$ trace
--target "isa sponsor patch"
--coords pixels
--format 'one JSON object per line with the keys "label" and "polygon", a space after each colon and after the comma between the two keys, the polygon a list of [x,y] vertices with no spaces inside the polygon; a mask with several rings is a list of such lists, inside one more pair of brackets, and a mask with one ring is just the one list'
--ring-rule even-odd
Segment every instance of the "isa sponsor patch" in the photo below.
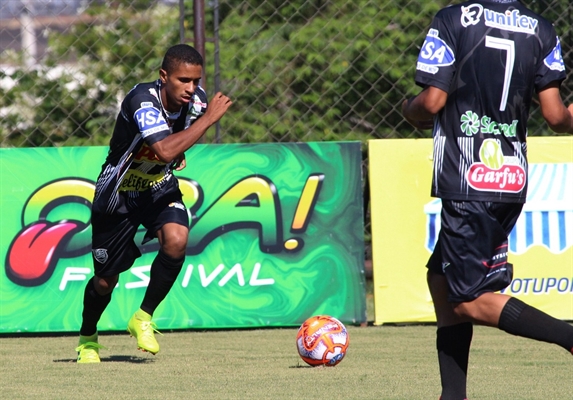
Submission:
{"label": "isa sponsor patch", "polygon": [[562,55],[560,41],[558,37],[556,40],[556,45],[552,51],[548,55],[544,60],[545,65],[550,69],[556,71],[565,71],[565,66],[564,61]]}
{"label": "isa sponsor patch", "polygon": [[415,69],[428,73],[435,74],[439,71],[439,67],[452,65],[455,61],[455,56],[453,51],[446,43],[446,42],[439,37],[439,31],[435,29],[430,29],[423,44],[418,57],[417,68]]}
{"label": "isa sponsor patch", "polygon": [[152,107],[142,107],[136,111],[134,117],[137,122],[138,126],[143,138],[160,131],[169,130],[169,127],[165,119],[159,109]]}

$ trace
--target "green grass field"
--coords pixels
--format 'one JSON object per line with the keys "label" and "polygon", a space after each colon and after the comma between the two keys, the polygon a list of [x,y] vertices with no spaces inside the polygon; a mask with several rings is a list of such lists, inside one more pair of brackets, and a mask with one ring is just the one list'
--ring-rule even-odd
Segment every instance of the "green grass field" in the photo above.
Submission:
{"label": "green grass field", "polygon": [[[434,346],[436,326],[377,326],[361,327],[349,326],[350,344],[347,356],[337,367],[307,367],[297,355],[295,343],[296,329],[275,329],[167,332],[157,338],[161,345],[161,352],[155,356],[137,351],[135,341],[127,333],[101,334],[100,343],[109,348],[101,351],[102,364],[79,365],[75,363],[77,336],[43,337],[0,337],[0,386],[3,399],[265,399],[438,399],[440,387]],[[469,399],[573,399],[573,357],[559,347],[514,337],[494,329],[476,326],[470,360]]]}

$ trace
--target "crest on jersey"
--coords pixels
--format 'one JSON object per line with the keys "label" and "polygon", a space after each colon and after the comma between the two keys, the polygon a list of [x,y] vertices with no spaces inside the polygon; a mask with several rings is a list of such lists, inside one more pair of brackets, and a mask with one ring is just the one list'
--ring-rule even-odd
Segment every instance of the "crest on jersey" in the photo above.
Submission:
{"label": "crest on jersey", "polygon": [[466,7],[462,6],[461,9],[462,14],[461,15],[461,23],[464,28],[470,26],[475,25],[480,22],[480,18],[483,12],[483,6],[480,4],[473,4]]}
{"label": "crest on jersey", "polygon": [[557,42],[555,47],[548,55],[544,60],[545,65],[550,69],[556,71],[565,71],[565,66],[564,61],[562,55],[560,41],[557,36]]}
{"label": "crest on jersey", "polygon": [[435,74],[439,71],[439,67],[451,65],[455,62],[455,56],[453,51],[446,43],[446,42],[439,37],[439,30],[431,28],[428,33],[418,56],[417,69],[428,73]]}

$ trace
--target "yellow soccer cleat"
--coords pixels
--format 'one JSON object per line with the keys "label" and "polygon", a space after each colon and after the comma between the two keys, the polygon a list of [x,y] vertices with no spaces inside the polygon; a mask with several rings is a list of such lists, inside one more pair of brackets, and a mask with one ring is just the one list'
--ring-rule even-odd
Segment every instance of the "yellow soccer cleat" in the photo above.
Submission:
{"label": "yellow soccer cleat", "polygon": [[151,317],[152,316],[140,310],[135,313],[129,321],[127,329],[131,337],[136,337],[137,341],[138,349],[154,354],[154,355],[159,352],[159,345],[154,336],[154,332],[161,334],[156,328],[156,324],[150,321]]}
{"label": "yellow soccer cleat", "polygon": [[97,334],[90,336],[80,336],[79,346],[74,349],[78,352],[77,363],[98,363],[101,361],[99,355],[99,349],[107,349],[101,345],[97,342],[98,338]]}

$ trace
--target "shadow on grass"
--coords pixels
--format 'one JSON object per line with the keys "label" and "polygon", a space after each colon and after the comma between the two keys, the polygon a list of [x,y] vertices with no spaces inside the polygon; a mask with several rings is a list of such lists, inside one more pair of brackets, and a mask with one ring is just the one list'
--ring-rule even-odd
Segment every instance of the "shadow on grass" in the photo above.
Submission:
{"label": "shadow on grass", "polygon": [[[101,362],[118,362],[138,364],[143,364],[152,363],[156,361],[150,358],[144,357],[131,356],[123,355],[114,355],[116,356],[105,357],[101,357]],[[71,359],[56,359],[52,362],[59,363],[76,363],[76,358]]]}
{"label": "shadow on grass", "polygon": [[308,369],[314,369],[329,368],[333,368],[325,365],[318,365],[314,366],[303,364],[298,364],[296,365],[292,365],[288,367],[291,369],[301,369],[299,368]]}

